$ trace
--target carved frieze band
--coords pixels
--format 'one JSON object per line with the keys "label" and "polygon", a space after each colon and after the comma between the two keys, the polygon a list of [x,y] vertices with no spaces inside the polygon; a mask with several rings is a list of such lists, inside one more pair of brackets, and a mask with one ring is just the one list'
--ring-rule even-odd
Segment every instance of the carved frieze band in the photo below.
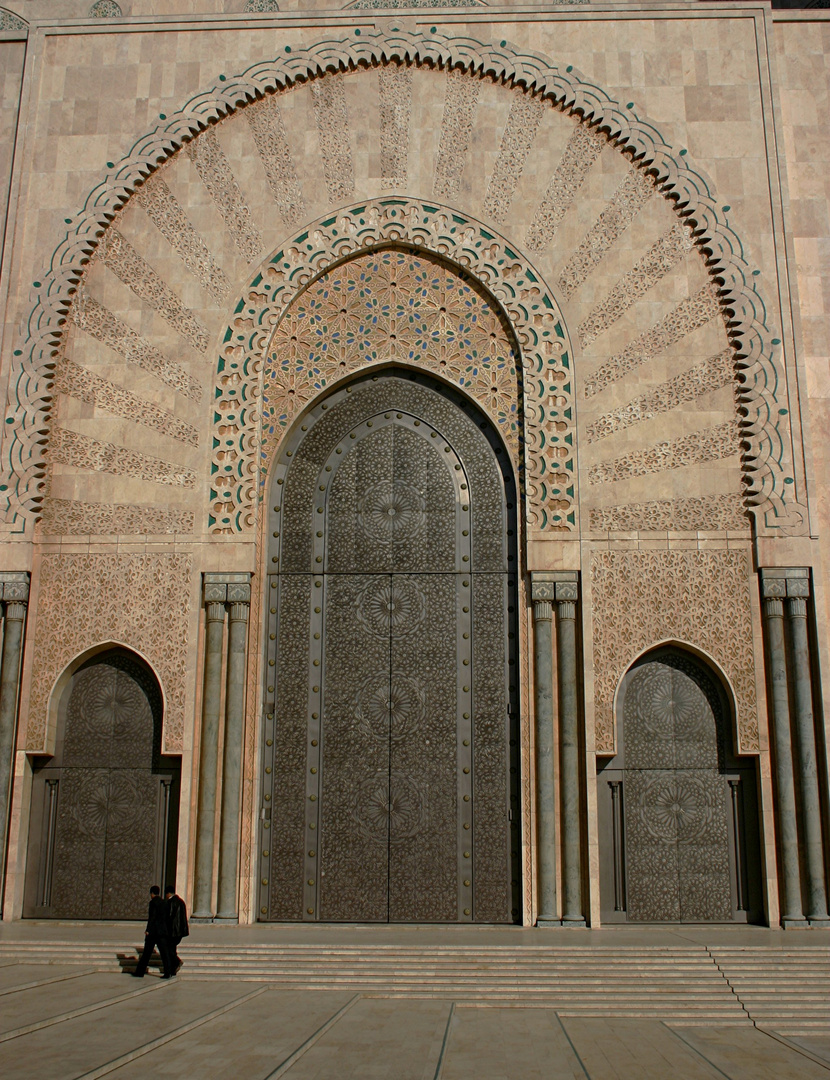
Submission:
{"label": "carved frieze band", "polygon": [[[101,235],[124,202],[163,160],[187,143],[209,189],[217,177],[224,191],[216,206],[225,208],[234,202],[227,161],[216,153],[216,132],[210,125],[240,107],[301,81],[339,78],[328,73],[384,64],[425,64],[454,71],[454,79],[474,88],[483,77],[506,81],[561,108],[596,130],[606,130],[616,148],[627,152],[653,175],[657,192],[668,192],[695,224],[696,242],[705,249],[742,376],[743,433],[751,446],[743,465],[749,500],[756,506],[759,532],[801,532],[807,525],[792,465],[792,448],[783,369],[765,321],[765,309],[751,268],[740,254],[745,248],[729,226],[720,200],[686,157],[663,142],[654,128],[575,70],[558,68],[548,57],[520,52],[507,42],[497,45],[438,33],[364,29],[360,37],[352,35],[283,54],[276,60],[255,64],[239,77],[222,79],[167,118],[108,170],[106,177],[90,195],[53,256],[50,269],[35,285],[35,303],[16,355],[10,382],[8,416],[14,421],[3,444],[1,501],[6,531],[20,531],[38,517],[44,471],[43,444],[51,404],[50,385],[55,352],[61,348],[70,293],[76,288]],[[559,215],[557,196],[541,216],[534,240],[551,235]],[[578,186],[580,168],[565,168],[552,186],[566,195]],[[242,244],[243,255],[255,246],[249,227],[238,228],[230,214],[226,219]],[[461,176],[457,161],[445,177]]]}
{"label": "carved frieze band", "polygon": [[382,183],[384,187],[392,188],[405,187],[407,183],[410,134],[412,91],[412,73],[410,68],[394,65],[386,65],[378,69],[379,89],[380,144],[380,163]]}
{"label": "carved frieze band", "polygon": [[585,378],[585,397],[592,397],[633,370],[654,358],[675,343],[718,316],[720,309],[715,289],[707,284],[697,294],[684,300],[657,324],[636,338],[619,353],[611,358]]}
{"label": "carved frieze band", "polygon": [[174,486],[193,487],[196,482],[196,475],[193,471],[175,463],[156,458],[118,445],[101,441],[65,428],[54,428],[49,446],[49,457],[51,461],[66,464],[84,470],[104,472],[137,478],[148,482]]}
{"label": "carved frieze band", "polygon": [[203,352],[208,348],[209,333],[193,312],[186,307],[157,273],[135,250],[116,228],[112,227],[104,235],[99,246],[100,257],[107,267],[144,302],[152,306],[168,324],[198,351]]}
{"label": "carved frieze band", "polygon": [[725,494],[667,500],[656,500],[639,503],[633,503],[590,509],[590,531],[606,533],[619,532],[749,531],[749,522],[743,498],[739,493]]}
{"label": "carved frieze band", "polygon": [[738,753],[754,753],[760,749],[757,714],[750,589],[752,578],[751,555],[745,550],[703,551],[648,551],[595,552],[592,557],[592,589],[595,723],[598,753],[612,755],[616,750],[614,699],[621,679],[634,660],[648,649],[666,641],[685,643],[713,658],[730,682],[737,710]]}
{"label": "carved frieze band", "polygon": [[355,185],[351,145],[349,135],[349,121],[344,82],[342,76],[334,75],[329,78],[312,83],[311,88],[322,163],[330,200],[336,205],[353,197]]}
{"label": "carved frieze band", "polygon": [[691,232],[688,227],[677,224],[661,237],[627,274],[612,288],[608,295],[590,314],[578,328],[581,343],[587,347],[611,326],[634,303],[638,300],[676,265],[694,246]]}
{"label": "carved frieze band", "polygon": [[305,204],[299,181],[288,143],[284,124],[277,97],[270,96],[250,106],[244,113],[247,120],[270,186],[277,207],[284,224],[289,227],[298,222],[305,212]]}
{"label": "carved frieze band", "polygon": [[479,80],[469,78],[463,69],[449,68],[446,78],[446,95],[439,146],[435,166],[433,193],[439,199],[453,200],[459,193],[462,175],[470,144],[474,117],[481,85]]}
{"label": "carved frieze band", "polygon": [[499,152],[490,181],[484,205],[485,212],[495,220],[501,222],[507,217],[518,182],[522,175],[527,158],[533,146],[545,106],[542,98],[520,93],[515,96],[502,137]]}
{"label": "carved frieze band", "polygon": [[101,377],[71,361],[64,359],[60,364],[55,381],[55,391],[88,402],[110,413],[145,425],[184,443],[194,446],[198,445],[198,432],[194,427],[158,406],[114,383]]}
{"label": "carved frieze band", "polygon": [[657,415],[674,409],[684,403],[693,401],[703,395],[730,384],[734,377],[734,360],[732,350],[728,348],[633,400],[600,417],[586,426],[585,435],[589,443],[597,441],[633,425],[649,420]]}
{"label": "carved frieze band", "polygon": [[[228,326],[218,367],[215,395],[215,445],[210,526],[213,532],[239,533],[253,529],[258,486],[260,405],[263,363],[274,331],[296,294],[334,263],[378,245],[405,244],[438,254],[478,279],[490,291],[507,315],[520,345],[523,372],[525,464],[529,523],[542,530],[570,531],[576,526],[575,463],[571,355],[567,332],[555,302],[539,275],[493,231],[458,213],[409,200],[391,198],[366,204],[313,224],[278,253],[258,273],[235,308],[247,312],[253,328]],[[317,376],[317,394],[348,373],[346,369]],[[299,402],[292,402],[279,423],[286,426]],[[268,432],[275,442],[281,431]]]}
{"label": "carved frieze band", "polygon": [[137,535],[190,534],[194,531],[194,514],[190,511],[182,511],[156,505],[94,503],[74,500],[46,498],[40,530],[46,535],[65,536],[95,535],[100,536]]}
{"label": "carved frieze band", "polygon": [[527,245],[530,250],[541,251],[548,245],[586,178],[591,168],[608,142],[606,136],[586,124],[577,124],[569,140],[559,164],[550,182],[528,231]]}
{"label": "carved frieze band", "polygon": [[559,283],[566,296],[570,298],[633,221],[645,203],[655,192],[654,182],[650,176],[637,169],[631,169],[596,222],[567,263],[560,276]]}
{"label": "carved frieze band", "polygon": [[144,185],[137,190],[135,197],[153,223],[157,227],[190,272],[196,278],[203,289],[219,302],[224,301],[230,290],[230,285],[222,269],[218,266],[205,241],[192,225],[178,201],[162,178],[157,175],[149,178]]}
{"label": "carved frieze band", "polygon": [[164,692],[163,753],[181,753],[189,672],[187,666],[188,642],[188,610],[191,587],[191,556],[187,554],[82,554],[48,553],[41,558],[36,601],[33,657],[27,727],[23,747],[36,754],[46,749],[46,723],[49,699],[56,681],[73,659],[94,646],[114,642],[135,650],[153,666]]}
{"label": "carved frieze band", "polygon": [[198,138],[187,144],[187,152],[194,164],[201,180],[211,197],[241,255],[249,262],[257,258],[262,250],[262,238],[254,222],[252,214],[245,201],[227,158],[219,143],[214,129],[209,129]]}
{"label": "carved frieze band", "polygon": [[589,471],[589,483],[594,484],[611,482],[726,458],[740,453],[741,447],[739,425],[734,421],[728,421],[722,424],[682,437],[670,442],[661,442],[619,457],[613,460],[596,464]]}
{"label": "carved frieze band", "polygon": [[180,364],[167,358],[91,296],[81,290],[70,307],[70,316],[75,324],[81,329],[116,351],[127,360],[153,375],[186,397],[196,401],[201,400],[201,387],[198,381],[188,374]]}

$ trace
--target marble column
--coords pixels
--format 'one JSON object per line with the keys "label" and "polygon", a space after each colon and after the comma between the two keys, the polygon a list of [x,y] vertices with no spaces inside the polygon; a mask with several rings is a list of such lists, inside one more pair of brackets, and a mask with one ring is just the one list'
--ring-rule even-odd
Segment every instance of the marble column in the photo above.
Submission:
{"label": "marble column", "polygon": [[228,647],[226,678],[226,710],[225,723],[219,859],[218,906],[217,920],[238,921],[238,875],[244,715],[246,676],[246,646],[250,597],[250,585],[228,584],[229,616]]}
{"label": "marble column", "polygon": [[811,654],[807,620],[810,578],[803,577],[787,579],[787,620],[790,639],[792,668],[791,675],[795,735],[802,814],[801,819],[803,833],[800,849],[805,866],[808,893],[806,914],[811,925],[826,926],[830,923],[828,917],[822,833],[822,820],[816,751],[816,735],[813,711],[813,694],[811,670]]}
{"label": "marble column", "polygon": [[2,572],[0,576],[0,593],[5,605],[3,629],[2,667],[0,667],[0,909],[4,892],[6,857],[16,734],[21,660],[29,587],[29,574],[25,572]]}
{"label": "marble column", "polygon": [[781,869],[781,925],[785,928],[804,927],[808,925],[803,914],[799,863],[797,819],[791,745],[791,725],[789,704],[784,626],[784,599],[786,595],[786,579],[764,576],[762,571],[762,589],[767,647],[767,657],[770,686],[776,781],[777,823]]}
{"label": "marble column", "polygon": [[227,584],[206,581],[204,585],[204,596],[206,611],[204,674],[196,833],[195,873],[192,917],[197,920],[213,919],[212,896],[219,729],[220,725],[222,661]]}
{"label": "marble column", "polygon": [[534,622],[534,656],[535,734],[537,807],[536,841],[537,851],[537,927],[549,927],[559,924],[556,907],[555,795],[553,750],[554,744],[552,606],[555,589],[554,583],[533,581],[531,587]]}
{"label": "marble column", "polygon": [[582,927],[586,925],[582,901],[582,871],[580,796],[580,769],[578,711],[578,683],[576,617],[576,602],[578,598],[578,580],[556,582],[557,653],[559,692],[560,746],[560,781],[561,803],[563,906],[562,926]]}

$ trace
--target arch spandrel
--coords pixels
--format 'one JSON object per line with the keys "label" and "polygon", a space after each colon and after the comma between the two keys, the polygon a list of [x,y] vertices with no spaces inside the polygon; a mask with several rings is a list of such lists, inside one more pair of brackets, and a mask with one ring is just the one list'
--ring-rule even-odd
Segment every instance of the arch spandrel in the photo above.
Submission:
{"label": "arch spandrel", "polygon": [[[150,344],[168,361],[182,355],[184,374],[166,367],[184,404],[164,408],[173,416],[200,392],[205,402],[212,388],[200,354],[201,321],[215,344],[221,334],[219,297],[230,297],[257,252],[279,249],[251,207],[268,207],[277,235],[299,239],[301,221],[312,219],[317,205],[330,207],[318,220],[325,223],[354,197],[379,199],[384,189],[412,190],[413,182],[400,162],[414,160],[407,129],[393,125],[377,136],[383,176],[364,176],[337,142],[337,117],[349,119],[350,95],[359,80],[371,80],[381,111],[384,95],[406,93],[406,73],[430,78],[446,96],[443,125],[426,151],[431,162],[430,197],[463,208],[466,221],[505,222],[505,231],[535,254],[552,241],[558,279],[576,251],[556,250],[557,210],[544,199],[563,200],[563,179],[574,162],[589,176],[598,141],[634,160],[630,185],[647,172],[658,194],[676,207],[687,229],[677,223],[673,235],[646,236],[635,213],[618,286],[628,288],[628,320],[631,342],[619,340],[614,355],[658,327],[647,320],[649,271],[679,260],[692,241],[707,259],[712,317],[728,316],[728,348],[734,349],[742,414],[708,424],[705,440],[718,461],[730,455],[741,471],[760,532],[799,531],[804,527],[797,477],[792,473],[789,424],[763,305],[741,245],[705,179],[658,137],[654,128],[571,69],[562,69],[543,57],[521,54],[507,43],[489,45],[469,39],[388,30],[325,43],[254,66],[237,79],[222,77],[211,90],[194,98],[110,169],[106,180],[92,194],[35,288],[37,299],[21,349],[9,407],[15,433],[4,445],[8,531],[20,531],[40,515],[47,478],[45,444],[50,438],[67,481],[52,488],[46,507],[49,531],[63,535],[97,532],[102,517],[130,521],[130,530],[143,531],[141,519],[147,516],[161,532],[202,531],[206,516],[199,471],[211,470],[204,451],[210,433],[201,430],[199,452],[179,451],[187,435],[167,416],[157,416],[157,399],[139,422],[152,428],[165,423],[166,454],[136,456],[141,439],[132,428],[113,427],[113,437],[92,445],[72,402],[94,400],[103,414],[120,407],[111,386],[59,382],[58,407],[53,418],[53,368],[57,354],[59,372],[68,337],[99,336],[81,368],[112,362],[101,346],[129,351],[131,364],[143,347],[130,337],[148,320],[147,299],[115,312],[116,328],[82,300],[90,281],[124,270],[124,248],[106,242],[88,271],[84,267],[113,221],[132,249],[154,270],[148,235],[163,227],[176,245],[176,255],[212,299],[183,302],[193,313],[191,352],[180,348],[181,333],[161,326]],[[218,244],[223,258],[175,222],[178,162],[185,162],[192,181],[204,184],[199,206],[213,205],[226,225]],[[674,489],[658,508],[622,487],[626,521],[662,522],[676,512],[695,519],[698,529],[721,528],[733,510],[705,502],[679,499]],[[316,136],[314,196],[301,162],[279,156],[279,123],[269,108],[300,102]],[[527,197],[532,170],[521,171],[533,147],[515,136],[524,129],[544,132],[553,119],[573,129],[558,163],[545,159],[550,181]],[[449,135],[476,121],[479,96],[499,119],[484,159],[495,163],[485,182],[469,188],[470,144]],[[260,155],[255,193],[250,176],[235,177],[233,124],[244,117]],[[116,503],[102,461],[119,460],[120,476],[150,480],[145,492],[134,483],[129,504]],[[481,278],[501,301],[499,287],[510,278],[503,267]],[[616,296],[605,284],[597,293],[598,307],[614,308]],[[168,164],[136,200],[130,198],[164,161]],[[187,224],[202,220],[194,207],[178,204]],[[172,487],[175,496],[173,516],[160,512]],[[619,516],[601,519],[599,531],[613,531]],[[675,467],[688,468],[684,445],[678,446]],[[142,273],[125,283],[140,298]],[[517,162],[515,183],[504,162]],[[587,322],[571,325],[567,303],[564,312],[573,333]],[[375,65],[385,65],[390,78],[381,79]],[[291,150],[292,124],[282,125]],[[628,482],[616,470],[607,482]],[[161,317],[157,290],[153,320]],[[81,500],[66,493],[83,488]],[[222,177],[222,195],[212,180]],[[702,434],[690,426],[688,438]]]}

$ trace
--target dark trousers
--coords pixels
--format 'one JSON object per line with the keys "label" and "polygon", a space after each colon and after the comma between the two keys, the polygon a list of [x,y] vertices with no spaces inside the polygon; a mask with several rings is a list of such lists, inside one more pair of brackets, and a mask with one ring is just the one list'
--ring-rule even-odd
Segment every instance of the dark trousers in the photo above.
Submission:
{"label": "dark trousers", "polygon": [[174,963],[174,974],[181,962],[177,952],[177,948],[182,939],[181,936],[174,936],[167,940],[169,940],[171,959]]}
{"label": "dark trousers", "polygon": [[152,934],[146,934],[144,948],[135,972],[136,976],[144,976],[155,949],[157,946],[162,962],[164,976],[171,976],[175,974],[175,964],[173,960],[174,951],[171,947],[171,938],[163,937]]}

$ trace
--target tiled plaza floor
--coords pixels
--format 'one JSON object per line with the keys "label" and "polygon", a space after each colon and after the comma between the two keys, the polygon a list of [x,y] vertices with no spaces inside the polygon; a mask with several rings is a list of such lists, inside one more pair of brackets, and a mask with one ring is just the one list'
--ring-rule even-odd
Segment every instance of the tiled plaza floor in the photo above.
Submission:
{"label": "tiled plaza floor", "polygon": [[[241,1080],[374,1080],[705,1080],[830,1080],[830,1032],[796,1039],[752,1026],[689,1026],[647,1019],[566,1018],[553,1009],[477,1003],[341,991],[284,990],[272,983],[188,976],[187,963],[177,979],[165,983],[152,970],[142,983],[117,972],[101,972],[62,963],[57,950],[52,964],[4,961],[2,943],[23,940],[123,941],[125,932],[140,935],[140,928],[89,926],[35,926],[21,923],[0,925],[0,1076],[5,1080],[87,1080],[97,1077],[163,1077]],[[225,940],[265,941],[273,930],[237,928]],[[372,934],[394,944],[416,932],[386,927]],[[330,930],[330,939],[354,941],[366,931],[343,927]],[[283,936],[320,940],[328,932],[296,929]],[[424,930],[420,940],[457,938],[454,931]],[[780,945],[784,935],[759,930],[758,940]],[[539,943],[538,933],[517,931],[510,940]],[[198,939],[215,935],[213,928],[194,928]],[[663,940],[663,931],[647,935],[650,945]],[[591,932],[578,936],[586,945],[597,938]]]}

